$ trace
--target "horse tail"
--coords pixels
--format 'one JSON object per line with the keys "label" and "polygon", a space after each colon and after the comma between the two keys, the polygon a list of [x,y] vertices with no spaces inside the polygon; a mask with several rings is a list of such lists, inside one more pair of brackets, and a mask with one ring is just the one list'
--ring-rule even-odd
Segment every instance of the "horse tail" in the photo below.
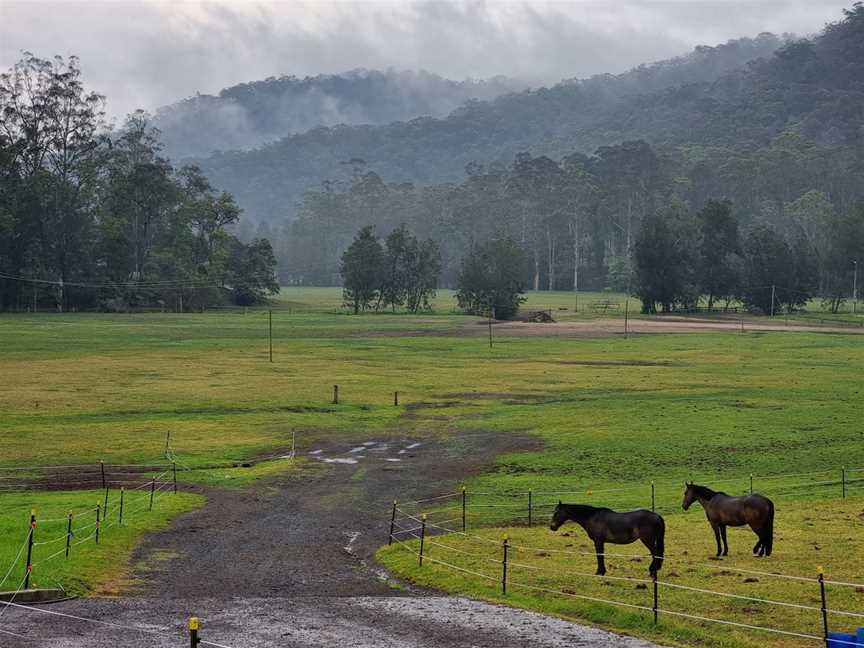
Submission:
{"label": "horse tail", "polygon": [[654,559],[652,564],[653,570],[652,570],[655,574],[661,569],[665,552],[665,522],[662,517],[658,516],[660,521],[657,537],[655,538],[654,555]]}
{"label": "horse tail", "polygon": [[772,552],[773,546],[774,524],[774,506],[772,501],[767,499],[769,507],[768,519],[766,527],[766,535],[764,543],[765,553],[766,556],[770,556]]}

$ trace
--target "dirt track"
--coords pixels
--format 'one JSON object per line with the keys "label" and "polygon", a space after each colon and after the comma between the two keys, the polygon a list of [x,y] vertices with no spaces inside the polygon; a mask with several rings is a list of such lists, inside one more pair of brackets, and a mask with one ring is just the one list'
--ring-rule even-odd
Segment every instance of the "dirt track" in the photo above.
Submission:
{"label": "dirt track", "polygon": [[96,597],[43,607],[47,610],[152,630],[151,634],[8,607],[0,620],[0,630],[18,633],[21,638],[0,633],[0,646],[79,648],[184,645],[182,623],[193,613],[202,619],[202,638],[226,646],[387,646],[465,648],[477,646],[555,648],[566,646],[651,648],[652,644],[513,609],[457,598],[445,597],[390,582],[372,558],[375,549],[387,539],[388,503],[397,493],[403,498],[427,496],[452,487],[456,478],[483,468],[495,455],[537,442],[517,435],[474,434],[447,444],[426,445],[411,439],[390,440],[356,439],[357,444],[317,448],[316,458],[336,462],[313,478],[275,481],[250,491],[213,493],[205,508],[181,517],[170,530],[151,535],[137,552],[136,589],[124,597]]}
{"label": "dirt track", "polygon": [[[781,321],[770,322],[764,319],[708,318],[673,316],[664,316],[652,318],[633,318],[628,320],[628,333],[634,335],[721,332],[740,332],[742,328],[746,332],[812,332],[836,334],[864,334],[864,328],[848,326],[809,325],[792,322],[788,325]],[[533,323],[517,321],[500,321],[494,323],[494,335],[524,337],[529,336],[570,337],[606,337],[624,334],[624,318],[609,319],[593,319],[548,323]],[[479,320],[463,328],[464,334],[488,335],[488,322]]]}

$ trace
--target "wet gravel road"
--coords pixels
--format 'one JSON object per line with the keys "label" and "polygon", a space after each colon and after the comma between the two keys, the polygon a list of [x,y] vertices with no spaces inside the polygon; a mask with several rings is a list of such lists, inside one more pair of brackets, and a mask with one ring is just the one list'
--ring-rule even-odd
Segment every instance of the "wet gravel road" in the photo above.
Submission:
{"label": "wet gravel road", "polygon": [[[122,597],[92,597],[41,607],[52,615],[14,608],[0,609],[0,646],[12,648],[42,646],[63,648],[174,647],[189,645],[183,626],[192,614],[201,618],[201,636],[209,645],[233,647],[301,647],[322,646],[466,648],[479,646],[550,648],[591,645],[600,648],[652,648],[653,644],[510,608],[403,587],[395,588],[372,558],[376,548],[387,539],[388,503],[398,493],[402,498],[426,496],[451,486],[456,478],[480,469],[494,456],[532,442],[515,436],[481,434],[460,438],[456,444],[414,446],[418,441],[376,442],[361,452],[350,446],[324,448],[315,458],[336,460],[313,476],[272,481],[249,490],[212,493],[205,508],[180,517],[171,529],[150,535],[136,553],[135,589]],[[94,623],[57,615],[79,616],[102,622]]]}

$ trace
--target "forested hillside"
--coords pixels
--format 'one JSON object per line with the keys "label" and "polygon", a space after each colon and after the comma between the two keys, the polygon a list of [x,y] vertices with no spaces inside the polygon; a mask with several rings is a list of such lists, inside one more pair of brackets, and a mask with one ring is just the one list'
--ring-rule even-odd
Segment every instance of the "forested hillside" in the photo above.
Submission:
{"label": "forested hillside", "polygon": [[[385,126],[370,125],[322,127],[286,138],[250,152],[225,152],[197,161],[216,185],[232,191],[253,221],[271,221],[291,215],[305,190],[319,187],[323,181],[346,179],[343,162],[355,157],[367,161],[369,168],[391,181],[425,183],[460,180],[466,163],[475,162],[508,161],[521,150],[558,157],[577,151],[591,153],[602,144],[620,143],[631,130],[626,122],[608,123],[609,114],[643,100],[640,93],[656,93],[684,85],[707,92],[718,77],[755,59],[771,55],[782,43],[781,39],[766,33],[754,39],[741,39],[716,47],[701,47],[685,57],[644,66],[618,76],[603,75],[584,80],[571,80],[549,88],[503,96],[491,102],[470,102],[444,119],[424,117]],[[653,141],[649,128],[638,136]],[[687,104],[698,114],[698,100]]]}
{"label": "forested hillside", "polygon": [[[657,267],[646,308],[694,305],[705,277],[719,267],[726,275],[723,292],[710,286],[713,297],[740,297],[764,310],[764,296],[774,282],[784,290],[775,295],[778,304],[793,306],[816,294],[830,298],[834,307],[851,293],[856,265],[864,256],[864,167],[861,163],[864,128],[864,8],[857,4],[840,23],[829,27],[818,39],[787,44],[771,59],[707,83],[621,100],[618,117],[603,117],[618,138],[641,132],[643,137],[601,146],[586,155],[579,143],[550,137],[500,162],[471,162],[462,173],[454,160],[453,182],[420,183],[402,182],[411,170],[376,173],[379,165],[353,160],[351,180],[307,192],[295,219],[261,229],[274,243],[284,281],[331,284],[339,282],[339,257],[359,228],[372,224],[382,236],[404,222],[415,235],[439,243],[444,284],[453,285],[461,260],[475,244],[504,234],[516,238],[531,263],[526,285],[535,289],[604,289],[642,291],[638,249],[643,223],[652,223],[651,238],[642,240],[641,264]],[[729,244],[722,255],[702,263],[699,249],[713,246],[701,237],[698,213],[711,200],[721,201],[730,223]],[[477,148],[462,151],[458,138],[448,139],[455,118],[414,124],[419,132],[425,124],[439,132],[438,151],[449,146],[454,159],[470,154],[483,159]],[[423,148],[396,149],[408,167],[412,159],[428,160]],[[460,111],[460,115],[478,114],[516,101],[512,98]],[[487,142],[496,131],[470,130]],[[522,112],[524,122],[537,125],[543,120]],[[676,130],[667,114],[675,112],[682,127]],[[521,95],[521,101],[536,101],[543,93]],[[513,114],[501,112],[502,122],[517,123]],[[266,149],[274,157],[274,173],[278,146]],[[761,293],[744,295],[756,283]],[[672,294],[657,290],[657,286],[671,287]],[[759,256],[761,250],[770,250],[770,259]],[[557,123],[547,115],[550,130]],[[560,96],[563,86],[549,93]]]}
{"label": "forested hillside", "polygon": [[452,81],[427,72],[354,70],[342,74],[305,77],[284,76],[240,84],[224,89],[217,95],[198,95],[158,109],[154,117],[154,125],[160,130],[166,153],[173,158],[208,155],[215,151],[253,148],[291,134],[322,126],[342,124],[385,124],[421,116],[444,117],[468,100],[487,100],[526,88],[526,82],[503,77],[481,80]]}

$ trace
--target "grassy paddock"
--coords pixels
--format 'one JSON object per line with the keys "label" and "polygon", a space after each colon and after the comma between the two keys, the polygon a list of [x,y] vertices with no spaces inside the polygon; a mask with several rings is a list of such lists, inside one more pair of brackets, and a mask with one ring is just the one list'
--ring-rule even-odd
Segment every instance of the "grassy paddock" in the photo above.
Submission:
{"label": "grassy paddock", "polygon": [[[624,507],[648,505],[650,479],[657,480],[662,507],[677,507],[684,478],[708,483],[734,478],[730,493],[744,490],[749,472],[757,475],[756,489],[767,488],[766,476],[825,470],[835,483],[841,466],[864,467],[864,434],[861,430],[861,372],[864,350],[858,337],[804,333],[725,333],[613,338],[498,338],[492,351],[483,339],[454,335],[472,318],[454,314],[347,316],[320,312],[330,292],[323,291],[304,309],[274,311],[274,363],[268,362],[267,314],[255,311],[196,314],[102,315],[21,315],[0,317],[0,369],[9,379],[0,393],[4,432],[0,440],[0,467],[60,463],[161,462],[168,431],[178,458],[195,467],[287,452],[295,432],[299,451],[349,438],[451,438],[472,433],[512,435],[529,449],[500,456],[490,470],[467,481],[469,491],[508,493],[576,491],[572,499]],[[831,518],[813,528],[789,509],[782,533],[811,530],[826,571],[837,574],[861,546],[845,546],[846,538],[860,537],[860,518]],[[20,521],[42,497],[67,497],[60,492],[0,496],[3,514],[13,516],[16,534],[0,533],[0,558],[17,549]],[[631,629],[605,608],[577,609],[521,593],[510,599],[519,604]],[[787,551],[778,541],[778,555],[771,559],[779,571],[812,574],[816,557]],[[812,510],[852,515],[835,502],[837,489],[803,489]],[[698,543],[712,540],[697,512],[674,523],[699,525]],[[251,471],[227,469],[236,478],[282,469],[276,461]],[[472,584],[453,581],[434,585],[474,593]],[[484,520],[488,524],[519,516],[503,509]],[[381,554],[392,568],[404,571],[396,555]],[[331,404],[332,384],[340,384],[340,404]],[[82,588],[100,581],[83,570]],[[715,636],[686,623],[680,631]],[[633,623],[631,631],[650,635],[655,630]],[[400,407],[391,404],[394,390],[400,391]],[[739,551],[753,543],[733,540]],[[783,504],[804,501],[793,493]],[[613,495],[608,489],[632,489]]]}
{"label": "grassy paddock", "polygon": [[[647,571],[647,552],[641,544],[622,546],[607,545],[607,557],[608,578],[593,577],[596,565],[591,542],[577,525],[570,524],[555,533],[548,530],[545,516],[536,528],[514,527],[469,529],[469,536],[458,534],[427,537],[424,566],[418,566],[419,542],[402,533],[407,542],[380,549],[378,557],[389,569],[418,584],[592,622],[628,633],[686,646],[746,647],[815,645],[812,641],[660,614],[660,624],[654,627],[650,611],[627,608],[624,604],[652,607],[652,588]],[[756,537],[748,530],[729,529],[730,557],[714,561],[714,536],[700,509],[667,516],[666,561],[660,573],[659,597],[659,609],[821,637],[820,596],[818,582],[782,579],[766,574],[771,571],[815,579],[819,565],[828,565],[826,579],[864,584],[864,564],[855,557],[864,555],[861,514],[864,498],[824,499],[816,509],[807,503],[791,501],[778,504],[774,555],[759,560],[749,554]],[[864,590],[830,584],[827,589],[829,609],[864,614]],[[509,541],[509,594],[501,594],[503,535]],[[846,632],[860,624],[860,619],[830,614],[831,629]],[[683,586],[746,597],[742,599],[696,592]],[[771,605],[765,599],[810,607],[803,609]],[[581,596],[618,602],[621,606],[585,600]],[[401,519],[400,526],[417,526],[408,519]]]}
{"label": "grassy paddock", "polygon": [[[166,527],[177,514],[197,508],[205,502],[202,496],[186,493],[161,492],[156,494],[153,509],[149,511],[149,491],[126,491],[123,526],[119,525],[119,492],[113,491],[109,494],[108,515],[102,522],[99,545],[95,543],[95,507],[104,503],[104,491],[26,492],[4,493],[0,498],[0,579],[11,569],[9,576],[0,587],[0,591],[15,591],[23,580],[26,564],[26,550],[18,554],[27,537],[31,508],[35,509],[37,517],[32,562],[31,587],[63,587],[69,594],[96,593],[110,594],[134,584],[129,581],[131,555],[136,544],[144,533]],[[69,560],[65,556],[67,514],[73,512],[73,536]]]}

